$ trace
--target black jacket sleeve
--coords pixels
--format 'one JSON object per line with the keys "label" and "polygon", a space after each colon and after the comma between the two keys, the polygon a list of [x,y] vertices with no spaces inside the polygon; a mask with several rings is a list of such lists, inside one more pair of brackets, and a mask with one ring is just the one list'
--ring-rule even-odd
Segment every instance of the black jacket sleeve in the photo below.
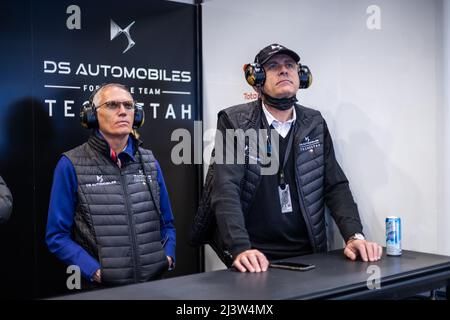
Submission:
{"label": "black jacket sleeve", "polygon": [[332,140],[328,129],[325,122],[324,144],[325,160],[325,202],[331,213],[345,241],[347,241],[350,237],[356,233],[362,233],[362,226],[356,203],[355,203],[349,187],[349,183],[343,171],[337,161],[335,155]]}
{"label": "black jacket sleeve", "polygon": [[[226,246],[231,252],[234,258],[240,253],[251,248],[251,244],[249,238],[248,233],[245,227],[245,223],[241,200],[241,182],[245,173],[245,164],[237,164],[236,158],[237,152],[244,152],[236,143],[226,145],[226,129],[237,129],[232,126],[225,113],[221,113],[218,120],[217,128],[215,149],[216,157],[218,161],[215,165],[216,170],[215,175],[211,198],[211,206],[215,214],[219,231],[222,238]],[[226,153],[234,152],[233,164],[226,163]],[[221,153],[220,146],[223,146]]]}
{"label": "black jacket sleeve", "polygon": [[6,222],[9,218],[11,214],[12,208],[12,200],[13,202],[12,196],[2,177],[0,175],[0,223],[2,223]]}

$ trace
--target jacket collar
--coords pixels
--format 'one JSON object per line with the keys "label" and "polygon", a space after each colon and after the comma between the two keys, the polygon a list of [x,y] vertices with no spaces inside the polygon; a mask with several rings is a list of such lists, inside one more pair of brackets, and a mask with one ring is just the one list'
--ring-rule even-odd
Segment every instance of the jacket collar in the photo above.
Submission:
{"label": "jacket collar", "polygon": [[[97,130],[94,130],[88,140],[88,144],[95,150],[99,152],[109,158],[111,154],[111,150],[109,144]],[[142,141],[135,138],[134,134],[130,134],[128,140],[127,146],[123,152],[125,152],[135,161],[135,156],[138,146],[142,145]]]}
{"label": "jacket collar", "polygon": [[[322,120],[322,117],[319,117],[308,114],[304,111],[304,107],[298,104],[295,104],[297,115],[296,123],[297,133],[295,138],[294,143],[299,144]],[[317,114],[320,115],[320,113]]]}

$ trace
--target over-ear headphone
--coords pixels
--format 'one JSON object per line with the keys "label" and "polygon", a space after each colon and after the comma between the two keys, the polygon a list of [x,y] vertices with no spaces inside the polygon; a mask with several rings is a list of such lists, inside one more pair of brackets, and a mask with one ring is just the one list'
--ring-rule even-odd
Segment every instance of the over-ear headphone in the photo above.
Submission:
{"label": "over-ear headphone", "polygon": [[[93,91],[90,96],[88,101],[83,104],[80,113],[80,121],[82,126],[87,129],[98,128],[97,108],[93,102],[95,95],[102,89],[107,86],[115,86],[123,89],[129,92],[128,88],[121,84],[103,84]],[[144,110],[142,105],[134,103],[134,114],[133,129],[139,128],[144,124],[145,118]]]}
{"label": "over-ear headphone", "polygon": [[[249,85],[259,87],[263,86],[266,78],[265,71],[262,65],[256,62],[254,63],[245,64],[243,68],[246,80]],[[299,87],[300,89],[304,89],[308,88],[312,83],[312,79],[313,81],[312,75],[308,66],[298,63],[298,75],[300,80]]]}

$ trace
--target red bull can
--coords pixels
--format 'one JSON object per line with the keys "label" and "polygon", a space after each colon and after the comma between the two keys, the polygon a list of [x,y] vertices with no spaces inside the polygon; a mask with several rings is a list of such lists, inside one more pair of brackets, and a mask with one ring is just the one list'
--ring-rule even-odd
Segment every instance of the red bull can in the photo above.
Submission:
{"label": "red bull can", "polygon": [[401,221],[399,217],[391,216],[386,218],[386,249],[387,255],[398,256],[402,254],[401,243]]}

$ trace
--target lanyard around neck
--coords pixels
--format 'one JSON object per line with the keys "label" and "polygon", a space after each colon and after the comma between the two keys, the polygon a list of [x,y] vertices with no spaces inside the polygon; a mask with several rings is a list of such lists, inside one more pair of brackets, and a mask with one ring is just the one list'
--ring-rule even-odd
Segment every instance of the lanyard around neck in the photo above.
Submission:
{"label": "lanyard around neck", "polygon": [[[279,167],[278,172],[279,184],[284,190],[285,184],[286,186],[285,179],[285,169],[292,147],[293,143],[293,139],[295,128],[295,121],[294,121],[291,126],[289,134],[288,132],[289,137],[288,142],[283,160],[283,165]],[[263,111],[263,115],[262,117],[264,126],[268,131],[273,130],[269,125],[266,116]],[[267,148],[268,152],[272,153],[272,149],[271,136],[269,133],[267,136]],[[276,150],[276,151],[279,156],[279,150]]]}

